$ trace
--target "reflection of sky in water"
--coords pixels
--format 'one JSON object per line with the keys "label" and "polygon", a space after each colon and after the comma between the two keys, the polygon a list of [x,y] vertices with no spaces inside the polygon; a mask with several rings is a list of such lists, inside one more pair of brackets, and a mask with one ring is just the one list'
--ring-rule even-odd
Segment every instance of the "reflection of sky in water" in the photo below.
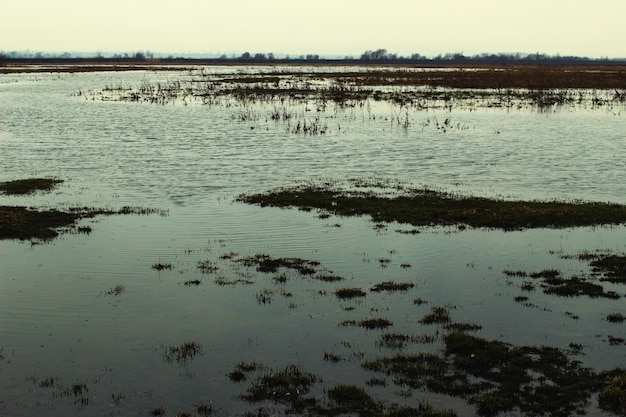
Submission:
{"label": "reflection of sky in water", "polygon": [[[558,257],[596,249],[625,252],[623,227],[512,232],[436,229],[413,235],[396,233],[407,226],[391,224],[377,232],[366,219],[338,218],[318,219],[316,213],[244,206],[232,200],[241,193],[259,191],[305,179],[383,176],[464,193],[550,199],[565,197],[623,202],[626,191],[622,176],[625,161],[624,120],[605,111],[562,110],[553,114],[501,110],[413,112],[408,130],[390,124],[391,110],[384,104],[374,108],[375,121],[359,110],[327,114],[330,134],[310,137],[286,133],[284,125],[262,119],[250,124],[231,119],[232,110],[218,107],[93,102],[69,95],[79,90],[97,89],[108,83],[136,82],[154,73],[14,76],[21,82],[1,85],[3,178],[55,175],[67,181],[52,194],[29,197],[2,197],[3,204],[112,206],[137,205],[170,209],[170,216],[122,216],[83,221],[94,228],[92,235],[64,235],[48,245],[1,242],[2,288],[0,294],[3,391],[16,401],[2,406],[15,415],[28,415],[28,402],[38,397],[27,377],[59,376],[66,385],[86,379],[93,397],[92,409],[106,409],[111,393],[125,393],[128,410],[166,403],[171,411],[210,401],[228,411],[246,407],[232,399],[241,389],[225,376],[239,360],[258,360],[277,367],[292,361],[321,374],[328,384],[364,379],[359,353],[369,357],[382,353],[375,344],[379,332],[337,325],[344,320],[383,316],[394,322],[393,332],[433,334],[436,327],[419,325],[419,319],[434,306],[450,305],[453,321],[483,324],[480,336],[519,344],[567,347],[571,341],[586,346],[582,361],[601,370],[617,366],[623,347],[612,347],[602,341],[609,334],[619,336],[621,328],[602,319],[620,308],[622,300],[548,297],[539,288],[527,294],[518,288],[524,279],[504,276],[503,269],[535,272],[550,268],[560,269],[566,277],[587,273],[586,263]],[[340,283],[323,283],[291,274],[284,287],[293,297],[283,296],[271,277],[252,273],[253,285],[219,286],[195,269],[198,261],[213,259],[221,268],[215,275],[228,279],[241,278],[242,265],[218,257],[233,250],[243,257],[259,253],[319,260],[323,267],[347,279]],[[340,301],[331,293],[338,287],[363,287],[390,280],[414,282],[415,287],[407,293],[369,293],[363,301]],[[201,342],[205,352],[183,369],[162,361],[163,347],[190,340]],[[351,357],[351,361],[332,365],[321,360],[325,351]],[[51,398],[50,415],[70,409],[71,401],[58,401]],[[442,133],[434,126],[447,118],[463,127]],[[271,303],[259,306],[255,296],[265,289],[273,290]],[[149,267],[156,262],[171,262],[174,270],[158,272]],[[525,294],[537,308],[525,307],[512,299]],[[126,290],[117,297],[105,293],[120,283]],[[415,345],[408,349],[436,350],[440,345]],[[204,280],[198,287],[182,285],[191,278]],[[390,259],[389,266],[382,269],[379,259]],[[414,306],[417,297],[430,303]],[[403,399],[378,392],[399,403]],[[577,321],[567,316],[567,312],[581,316]],[[623,293],[623,287],[606,287]]]}

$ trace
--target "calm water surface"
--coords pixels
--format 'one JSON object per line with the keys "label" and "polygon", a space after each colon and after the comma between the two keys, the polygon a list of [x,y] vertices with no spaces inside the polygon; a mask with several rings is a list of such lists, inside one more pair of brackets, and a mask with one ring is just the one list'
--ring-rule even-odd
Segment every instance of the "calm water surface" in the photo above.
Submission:
{"label": "calm water surface", "polygon": [[[561,257],[599,249],[626,253],[624,226],[509,232],[433,228],[416,235],[397,233],[409,227],[392,224],[377,230],[367,218],[318,218],[317,213],[246,206],[234,201],[238,195],[311,180],[378,177],[467,194],[529,199],[577,199],[626,203],[626,122],[623,109],[578,107],[512,110],[490,108],[410,111],[408,128],[393,122],[399,109],[383,102],[341,109],[329,105],[324,113],[293,103],[293,111],[310,121],[319,116],[327,134],[310,136],[290,132],[287,124],[270,120],[271,105],[207,106],[190,100],[162,105],[97,100],[104,86],[184,78],[187,72],[104,73],[3,75],[0,79],[0,180],[54,176],[66,182],[52,193],[25,197],[1,197],[2,204],[65,208],[78,205],[117,208],[128,205],[170,210],[168,215],[102,217],[80,223],[94,228],[90,235],[65,234],[48,244],[0,241],[0,414],[9,416],[48,415],[146,415],[156,406],[165,406],[171,414],[194,411],[194,404],[210,403],[224,415],[240,414],[252,407],[236,398],[245,388],[225,376],[239,360],[258,361],[279,369],[292,362],[324,378],[314,391],[338,383],[359,383],[375,376],[360,369],[361,360],[390,352],[375,343],[381,332],[337,325],[342,321],[384,316],[394,322],[393,333],[434,334],[437,328],[418,323],[432,306],[449,306],[453,320],[482,324],[480,336],[521,345],[548,345],[566,349],[570,342],[585,345],[581,362],[598,370],[624,366],[625,346],[608,344],[607,336],[624,337],[624,325],[607,323],[607,314],[625,311],[623,300],[549,297],[539,290],[522,294],[517,280],[504,276],[503,270],[537,271],[557,267],[567,276],[589,272],[587,263]],[[286,284],[223,257],[233,252],[239,257],[265,253],[275,257],[298,257],[319,261],[320,267],[347,279],[340,283],[323,283],[288,272]],[[421,398],[467,416],[474,412],[460,400],[421,392],[403,396],[391,385],[370,390],[379,399],[415,405]],[[339,301],[332,293],[337,287],[369,287],[388,280],[413,282],[416,286],[406,293],[370,293],[360,302]],[[167,363],[163,350],[187,341],[200,342],[204,351],[187,364]],[[76,403],[75,395],[63,395],[63,388],[83,383],[88,387],[87,404]],[[219,270],[205,275],[195,265],[208,259]],[[409,351],[438,351],[440,343],[410,346]],[[325,351],[341,355],[345,360],[335,365],[322,359]],[[215,280],[248,279],[251,284],[219,285]],[[528,295],[534,308],[512,301],[517,295]],[[150,267],[156,263],[172,263],[172,270],[156,271]],[[56,378],[52,387],[41,386],[45,378]],[[118,295],[107,293],[120,284],[125,289]],[[623,286],[604,286],[623,295]],[[429,302],[418,307],[412,301],[419,297]],[[183,285],[198,278],[200,285]]]}

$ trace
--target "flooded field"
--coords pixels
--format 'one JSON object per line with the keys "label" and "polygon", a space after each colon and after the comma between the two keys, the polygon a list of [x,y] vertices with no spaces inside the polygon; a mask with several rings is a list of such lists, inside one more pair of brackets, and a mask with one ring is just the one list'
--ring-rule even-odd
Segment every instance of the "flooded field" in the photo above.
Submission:
{"label": "flooded field", "polygon": [[[626,231],[622,221],[522,223],[511,227],[470,221],[478,212],[498,218],[498,208],[475,205],[462,208],[463,217],[445,221],[441,210],[419,223],[402,209],[389,213],[396,197],[408,197],[427,190],[435,194],[512,201],[626,204],[626,88],[598,88],[596,79],[571,78],[551,89],[499,79],[500,85],[484,86],[484,78],[480,70],[343,67],[215,66],[115,72],[37,72],[0,75],[0,183],[36,177],[57,179],[51,188],[24,195],[0,191],[3,227],[12,215],[5,206],[82,213],[55,235],[0,240],[0,415],[204,416],[339,415],[379,416],[566,415],[622,415],[626,381],[625,282]],[[352,209],[353,198],[379,198],[373,207]],[[310,189],[333,192],[316,201],[303,199]],[[279,204],[268,198],[279,189],[290,197]],[[533,206],[530,216],[547,211]]]}

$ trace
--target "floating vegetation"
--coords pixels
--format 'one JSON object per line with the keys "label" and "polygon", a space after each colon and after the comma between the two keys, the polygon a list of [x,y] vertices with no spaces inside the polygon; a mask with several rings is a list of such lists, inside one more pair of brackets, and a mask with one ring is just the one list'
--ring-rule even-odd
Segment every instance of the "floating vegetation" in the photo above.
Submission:
{"label": "floating vegetation", "polygon": [[476,197],[466,197],[425,189],[417,190],[406,189],[397,197],[384,197],[373,192],[355,191],[343,191],[331,188],[329,184],[320,186],[303,184],[304,185],[256,194],[239,196],[238,201],[263,207],[295,207],[305,210],[320,209],[340,216],[356,216],[369,215],[374,222],[393,222],[406,223],[416,226],[468,226],[478,228],[491,228],[507,230],[519,230],[533,228],[561,228],[579,226],[622,224],[626,222],[626,206],[608,203],[586,202],[575,203],[571,202],[509,201]]}
{"label": "floating vegetation", "polygon": [[197,286],[201,284],[202,282],[201,280],[195,279],[193,280],[188,280],[183,283],[183,285],[188,286]]}
{"label": "floating vegetation", "polygon": [[23,179],[5,182],[0,182],[0,194],[13,195],[26,195],[34,193],[38,191],[46,191],[48,192],[52,190],[59,184],[64,182],[63,180],[54,178],[30,178],[26,179]]}
{"label": "floating vegetation", "polygon": [[182,344],[178,346],[171,346],[164,348],[164,353],[163,358],[165,362],[171,363],[175,361],[179,364],[184,366],[190,361],[194,359],[198,355],[202,355],[202,351],[203,349],[202,345],[194,341],[189,341]]}
{"label": "floating vegetation", "polygon": [[414,287],[414,283],[386,281],[386,282],[378,283],[371,288],[370,291],[377,292],[388,291],[386,292],[399,291],[406,291]]}

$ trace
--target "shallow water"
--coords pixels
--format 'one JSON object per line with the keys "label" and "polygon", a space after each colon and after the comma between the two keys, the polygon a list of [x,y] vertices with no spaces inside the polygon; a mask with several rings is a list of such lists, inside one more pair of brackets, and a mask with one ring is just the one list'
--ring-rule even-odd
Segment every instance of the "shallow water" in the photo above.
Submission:
{"label": "shallow water", "polygon": [[[521,345],[544,345],[566,348],[570,342],[584,345],[583,364],[602,370],[624,365],[625,346],[606,343],[609,335],[624,337],[623,325],[604,321],[607,314],[624,311],[623,300],[553,297],[540,292],[522,293],[518,281],[503,274],[503,270],[537,271],[557,267],[567,276],[589,272],[585,262],[559,257],[599,249],[626,253],[624,226],[511,232],[433,228],[413,236],[395,232],[407,226],[391,224],[375,230],[367,218],[318,218],[317,213],[247,206],[233,200],[241,193],[262,191],[304,180],[381,177],[466,194],[529,199],[577,199],[626,203],[626,121],[620,109],[575,107],[553,108],[548,111],[492,109],[410,110],[408,128],[393,121],[400,109],[384,103],[307,112],[294,103],[292,110],[308,120],[318,116],[327,127],[326,135],[291,134],[287,125],[268,118],[273,106],[260,103],[249,107],[206,106],[193,101],[161,105],[95,100],[104,86],[186,78],[187,71],[5,75],[0,77],[0,180],[54,176],[67,181],[53,193],[24,197],[1,197],[2,204],[52,207],[89,206],[118,208],[126,205],[168,209],[169,215],[99,217],[81,222],[94,228],[90,235],[65,234],[48,244],[0,241],[0,277],[1,415],[146,415],[156,406],[166,406],[170,413],[193,411],[194,404],[209,403],[229,416],[252,408],[235,397],[245,389],[225,376],[239,360],[256,361],[278,368],[292,362],[322,376],[325,386],[343,382],[361,383],[374,375],[358,367],[363,359],[389,352],[374,343],[382,332],[337,325],[344,320],[383,317],[395,322],[391,331],[431,335],[437,328],[418,323],[431,307],[449,305],[453,320],[482,324],[480,336]],[[328,284],[289,273],[285,285],[221,256],[233,252],[242,257],[262,253],[315,260],[347,281]],[[416,287],[405,293],[369,293],[362,301],[340,301],[332,294],[336,287],[369,287],[388,280],[413,282]],[[473,410],[457,399],[419,392],[406,399],[391,385],[371,390],[381,399],[412,404],[423,398],[468,416]],[[203,345],[203,354],[184,366],[163,361],[164,348],[192,340]],[[62,394],[63,388],[80,383],[88,385],[88,404],[75,404],[75,396]],[[195,266],[202,260],[213,260],[220,270],[204,275]],[[347,360],[334,365],[322,359],[325,351],[339,354]],[[252,284],[218,285],[215,278],[251,280]],[[436,351],[441,344],[409,346],[408,350]],[[525,307],[512,299],[525,294],[536,307]],[[156,263],[172,263],[172,270],[156,271],[150,267]],[[272,302],[262,304],[256,298],[267,289]],[[54,387],[40,386],[41,379],[57,377]],[[117,285],[125,286],[121,295],[106,294]],[[183,285],[194,278],[203,281],[199,286]],[[416,297],[428,300],[428,305],[413,305]],[[624,295],[624,286],[605,287]],[[437,126],[450,119],[446,132]],[[254,118],[240,117],[249,110]]]}

